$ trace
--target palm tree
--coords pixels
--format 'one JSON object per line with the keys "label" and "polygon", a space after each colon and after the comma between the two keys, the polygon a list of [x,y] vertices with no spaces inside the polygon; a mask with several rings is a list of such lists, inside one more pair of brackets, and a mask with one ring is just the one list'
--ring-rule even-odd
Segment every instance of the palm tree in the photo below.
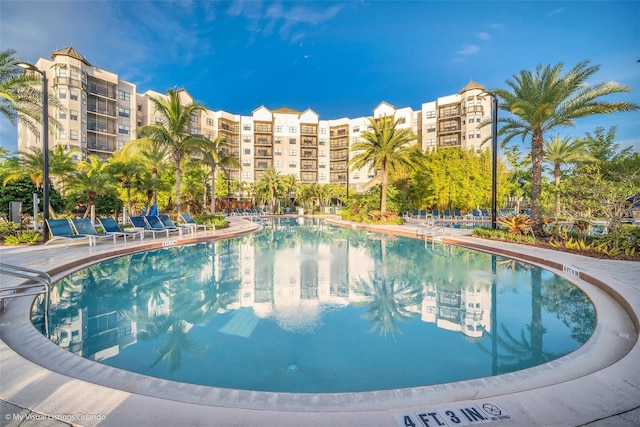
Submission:
{"label": "palm tree", "polygon": [[131,190],[136,180],[144,171],[144,167],[137,159],[126,157],[121,151],[117,151],[108,163],[107,170],[122,186],[126,192],[128,212],[131,212]]}
{"label": "palm tree", "polygon": [[61,184],[61,193],[64,197],[66,190],[65,180],[76,170],[76,164],[72,156],[77,150],[66,151],[63,145],[56,145],[50,152],[49,159],[50,175],[58,179]]}
{"label": "palm tree", "polygon": [[78,170],[71,176],[70,181],[71,185],[77,190],[86,194],[88,199],[88,204],[86,212],[90,212],[91,207],[94,203],[97,196],[107,194],[113,189],[114,179],[108,170],[108,164],[96,156],[90,155],[86,161],[83,161],[78,164]]}
{"label": "palm tree", "polygon": [[183,106],[180,99],[181,89],[169,89],[166,97],[149,97],[155,106],[156,112],[160,113],[160,121],[140,128],[137,136],[150,140],[159,147],[166,148],[175,164],[176,186],[176,205],[177,213],[181,214],[181,196],[182,160],[188,154],[194,151],[197,145],[204,142],[204,136],[191,133],[192,117],[200,111],[204,111],[206,107],[196,102]]}
{"label": "palm tree", "polygon": [[395,119],[390,116],[384,116],[378,119],[369,119],[371,131],[365,131],[360,135],[365,141],[358,141],[352,145],[352,151],[357,154],[348,162],[352,169],[359,169],[367,167],[375,171],[381,179],[382,185],[380,211],[383,216],[386,211],[387,188],[389,173],[401,167],[414,168],[414,151],[409,144],[417,138],[409,129],[397,129],[400,119]]}
{"label": "palm tree", "polygon": [[258,182],[256,184],[256,189],[258,193],[262,193],[269,196],[272,214],[274,212],[276,199],[284,190],[283,177],[280,173],[275,171],[276,170],[272,168],[266,170],[260,177]]}
{"label": "palm tree", "polygon": [[[501,99],[499,108],[512,114],[512,117],[501,117],[498,121],[503,124],[497,134],[505,136],[501,145],[507,144],[514,137],[521,136],[524,141],[527,136],[531,136],[532,186],[532,205],[533,231],[538,235],[543,234],[541,210],[538,201],[541,195],[542,183],[542,164],[544,157],[544,135],[557,127],[566,126],[574,126],[575,119],[597,114],[607,114],[616,112],[637,110],[639,106],[629,102],[608,102],[601,99],[605,96],[618,93],[629,92],[630,88],[614,82],[607,82],[587,85],[587,80],[599,70],[600,66],[590,66],[586,60],[579,63],[562,76],[564,64],[560,63],[553,66],[538,65],[534,73],[524,70],[505,82],[512,89],[496,89],[491,91]],[[491,122],[484,121],[481,126],[487,125]]]}
{"label": "palm tree", "polygon": [[283,187],[283,191],[286,198],[285,203],[288,207],[292,195],[295,194],[295,189],[298,182],[297,176],[294,174],[288,174],[283,177],[282,181]]}
{"label": "palm tree", "polygon": [[215,178],[218,167],[237,168],[241,166],[240,161],[235,155],[228,153],[226,137],[220,136],[212,140],[205,137],[198,148],[198,152],[202,157],[202,161],[209,167],[209,177],[211,186],[210,193],[210,210],[212,214],[215,213]]}
{"label": "palm tree", "polygon": [[[24,73],[24,70],[16,66],[22,60],[15,56],[16,51],[11,49],[0,50],[0,112],[14,127],[20,120],[32,132],[37,135],[41,132],[42,114],[42,91],[41,76],[33,73]],[[50,96],[49,101],[49,106],[57,108],[63,108],[55,96]],[[50,114],[49,125],[52,130],[60,127],[59,122]]]}
{"label": "palm tree", "polygon": [[26,152],[19,152],[19,156],[10,158],[7,161],[7,168],[10,172],[5,177],[3,181],[3,185],[6,186],[8,182],[26,176],[28,176],[36,187],[42,188],[43,180],[44,176],[43,171],[43,154],[41,149],[36,147],[30,147],[30,150]]}
{"label": "palm tree", "polygon": [[[544,162],[550,163],[553,167],[554,171],[554,177],[556,190],[560,184],[561,176],[561,166],[572,163],[578,163],[591,159],[586,152],[584,143],[579,138],[572,141],[569,137],[561,138],[557,136],[553,136],[550,142],[545,140],[544,147]],[[560,196],[558,192],[556,196],[556,216],[560,216]]]}

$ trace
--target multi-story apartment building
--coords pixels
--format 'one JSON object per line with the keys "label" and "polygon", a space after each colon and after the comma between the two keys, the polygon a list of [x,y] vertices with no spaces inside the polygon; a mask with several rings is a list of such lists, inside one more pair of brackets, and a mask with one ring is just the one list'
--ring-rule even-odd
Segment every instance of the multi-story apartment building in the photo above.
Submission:
{"label": "multi-story apartment building", "polygon": [[[490,133],[490,127],[478,128],[478,123],[490,117],[490,100],[482,85],[470,81],[460,92],[423,103],[418,111],[408,107],[398,108],[384,101],[373,109],[373,115],[354,118],[322,119],[311,108],[301,112],[284,107],[271,110],[263,105],[257,108],[248,116],[206,109],[193,117],[191,132],[204,135],[210,138],[226,137],[229,152],[240,159],[241,169],[227,171],[230,180],[248,182],[256,182],[265,171],[272,168],[284,175],[294,174],[301,183],[341,184],[357,190],[366,187],[374,177],[374,170],[348,170],[348,161],[354,154],[350,147],[362,138],[362,133],[369,129],[369,120],[391,115],[399,120],[399,126],[412,130],[423,150],[456,147],[467,149],[478,149]],[[47,74],[50,94],[59,100],[64,109],[51,109],[50,113],[63,125],[50,139],[50,147],[62,145],[68,150],[76,149],[78,159],[92,154],[106,159],[129,141],[136,138],[136,128],[153,123],[157,117],[151,97],[161,97],[166,95],[153,91],[137,93],[135,84],[120,79],[117,74],[93,66],[71,46],[52,52],[50,60],[42,58],[34,65]],[[25,126],[18,126],[18,147],[21,151],[41,146],[40,136],[32,134]],[[185,105],[195,101],[186,90],[181,90],[181,99]]]}

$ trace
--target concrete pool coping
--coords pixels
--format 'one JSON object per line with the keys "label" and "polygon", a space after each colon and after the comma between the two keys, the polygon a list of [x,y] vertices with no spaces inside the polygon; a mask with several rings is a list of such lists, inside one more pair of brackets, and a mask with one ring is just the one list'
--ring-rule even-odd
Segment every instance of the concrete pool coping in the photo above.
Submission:
{"label": "concrete pool coping", "polygon": [[[397,415],[489,402],[502,408],[512,419],[497,421],[501,425],[600,425],[626,425],[640,418],[640,371],[637,367],[640,353],[637,336],[640,301],[640,262],[598,260],[571,254],[468,237],[468,231],[451,230],[442,238],[449,242],[482,250],[507,254],[543,266],[577,284],[590,296],[597,308],[598,325],[592,338],[580,349],[551,363],[510,374],[436,386],[362,393],[314,394],[270,393],[223,389],[178,383],[126,372],[84,359],[58,347],[39,334],[28,319],[32,297],[11,299],[0,316],[0,394],[3,424],[7,414],[48,414],[50,420],[82,425],[242,425],[395,426]],[[161,247],[168,242],[181,244],[212,238],[200,232],[197,238],[150,240],[113,244],[104,243],[91,248],[81,245],[22,248],[0,248],[0,261],[50,271],[56,279],[68,271],[112,254]],[[364,227],[371,230],[413,236],[426,227],[421,221],[410,221],[403,226]],[[232,218],[231,228],[216,234],[218,238],[251,232],[256,228],[255,224]]]}

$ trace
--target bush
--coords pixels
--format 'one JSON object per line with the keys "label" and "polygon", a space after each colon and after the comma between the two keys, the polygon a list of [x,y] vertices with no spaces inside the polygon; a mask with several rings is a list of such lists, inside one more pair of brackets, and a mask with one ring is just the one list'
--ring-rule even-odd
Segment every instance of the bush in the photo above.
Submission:
{"label": "bush", "polygon": [[223,215],[210,214],[194,217],[195,221],[200,224],[214,224],[216,229],[227,228],[229,223]]}

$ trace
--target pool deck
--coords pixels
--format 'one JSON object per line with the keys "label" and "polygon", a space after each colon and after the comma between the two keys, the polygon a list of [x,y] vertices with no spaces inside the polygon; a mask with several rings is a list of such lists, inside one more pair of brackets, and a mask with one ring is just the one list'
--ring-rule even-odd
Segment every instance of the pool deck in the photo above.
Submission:
{"label": "pool deck", "polygon": [[[418,220],[411,219],[402,226],[363,226],[339,221],[341,225],[414,237],[435,236],[435,240],[506,255],[543,266],[581,287],[591,298],[597,310],[598,322],[592,338],[577,351],[544,365],[500,376],[434,386],[361,393],[300,394],[255,392],[182,384],[123,371],[81,358],[58,347],[42,336],[30,323],[28,314],[33,297],[10,298],[0,312],[0,426],[148,426],[169,425],[202,426],[391,426],[400,426],[409,418],[419,426],[437,426],[449,410],[458,415],[473,414],[482,407],[503,411],[493,420],[480,411],[472,424],[485,423],[497,426],[640,426],[640,347],[638,340],[640,309],[640,262],[600,260],[562,252],[470,237],[470,230],[433,228]],[[77,242],[65,249],[63,242],[31,247],[0,247],[0,262],[48,271],[55,280],[74,270],[103,258],[137,251],[212,239],[213,234],[200,231],[194,236],[122,241],[103,241],[94,246]],[[215,239],[252,232],[256,224],[231,216],[231,227],[216,232]],[[3,286],[20,281],[2,275]],[[426,422],[420,424],[419,413]]]}

